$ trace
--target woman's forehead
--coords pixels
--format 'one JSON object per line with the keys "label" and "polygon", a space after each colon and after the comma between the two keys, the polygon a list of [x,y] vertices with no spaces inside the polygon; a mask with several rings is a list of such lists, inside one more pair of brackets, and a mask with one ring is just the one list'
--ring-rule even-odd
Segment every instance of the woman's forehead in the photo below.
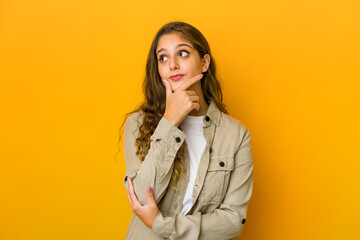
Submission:
{"label": "woman's forehead", "polygon": [[160,37],[160,39],[159,39],[156,51],[157,52],[162,49],[172,48],[176,48],[179,44],[189,45],[187,46],[192,47],[192,44],[188,41],[179,33],[169,33],[171,34],[166,34]]}

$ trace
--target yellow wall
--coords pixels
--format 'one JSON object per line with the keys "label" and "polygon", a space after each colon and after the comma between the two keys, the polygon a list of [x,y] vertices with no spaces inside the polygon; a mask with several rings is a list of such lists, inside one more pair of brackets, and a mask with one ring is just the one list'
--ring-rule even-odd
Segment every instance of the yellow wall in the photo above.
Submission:
{"label": "yellow wall", "polygon": [[0,5],[0,104],[1,108],[0,227],[0,238],[4,240],[87,239],[100,240],[124,239],[131,214],[122,179],[125,173],[123,154],[118,157],[118,165],[114,160],[118,131],[124,114],[134,108],[141,100],[141,85],[145,72],[145,62],[152,39],[161,25],[174,20],[186,21],[198,28],[208,40],[218,67],[227,106],[231,115],[243,122],[251,131],[255,166],[253,197],[249,205],[247,221],[240,239],[315,239],[360,239],[359,221],[360,183],[359,125],[360,85],[359,63],[360,49],[360,1],[343,0],[321,1],[312,0],[294,1],[287,0],[223,1],[119,1],[69,0],[47,1],[43,0],[19,1],[1,0]]}

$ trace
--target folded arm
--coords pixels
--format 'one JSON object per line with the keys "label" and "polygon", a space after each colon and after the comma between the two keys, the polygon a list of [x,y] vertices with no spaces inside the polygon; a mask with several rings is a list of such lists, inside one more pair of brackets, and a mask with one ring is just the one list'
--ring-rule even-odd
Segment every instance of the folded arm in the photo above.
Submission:
{"label": "folded arm", "polygon": [[184,215],[180,213],[172,217],[165,217],[159,212],[151,229],[151,232],[156,235],[171,239],[197,239],[201,240],[222,239],[230,239],[238,236],[241,232],[245,221],[248,204],[252,194],[253,182],[253,162],[251,150],[250,133],[246,130],[241,144],[235,156],[235,167],[231,175],[228,189],[222,204],[212,213],[202,214],[198,212],[192,215]]}
{"label": "folded arm", "polygon": [[158,204],[165,193],[170,181],[174,165],[174,159],[177,152],[185,140],[185,134],[172,123],[163,117],[161,119],[158,125],[150,139],[151,141],[149,150],[142,163],[136,155],[135,141],[138,136],[138,129],[140,125],[136,118],[137,114],[132,114],[126,121],[124,128],[124,148],[125,160],[127,171],[124,180],[124,185],[128,191],[127,177],[131,177],[134,187],[135,193],[140,203],[144,205],[147,204],[146,189],[151,186],[156,203]]}

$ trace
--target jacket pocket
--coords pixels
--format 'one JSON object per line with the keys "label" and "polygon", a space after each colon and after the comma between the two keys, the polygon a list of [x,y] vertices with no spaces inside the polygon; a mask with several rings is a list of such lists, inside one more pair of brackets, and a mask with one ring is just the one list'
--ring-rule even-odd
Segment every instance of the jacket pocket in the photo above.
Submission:
{"label": "jacket pocket", "polygon": [[227,157],[215,156],[210,158],[209,166],[205,177],[203,186],[199,194],[199,201],[203,204],[221,204],[226,194],[227,189],[229,182],[231,173],[234,169],[234,157]]}

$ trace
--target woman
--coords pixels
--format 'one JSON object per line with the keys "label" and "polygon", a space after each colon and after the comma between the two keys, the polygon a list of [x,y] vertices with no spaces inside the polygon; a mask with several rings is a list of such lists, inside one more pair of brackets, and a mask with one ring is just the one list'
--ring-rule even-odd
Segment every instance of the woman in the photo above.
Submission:
{"label": "woman", "polygon": [[142,239],[236,239],[241,232],[245,222],[248,203],[252,195],[253,179],[253,163],[249,130],[241,123],[229,115],[222,101],[222,91],[216,73],[215,62],[211,55],[209,46],[203,35],[191,25],[183,22],[170,22],[160,29],[153,40],[146,64],[146,76],[143,86],[145,100],[139,108],[127,114],[124,130],[124,152],[127,171],[124,180],[133,214],[126,238],[131,240]]}

